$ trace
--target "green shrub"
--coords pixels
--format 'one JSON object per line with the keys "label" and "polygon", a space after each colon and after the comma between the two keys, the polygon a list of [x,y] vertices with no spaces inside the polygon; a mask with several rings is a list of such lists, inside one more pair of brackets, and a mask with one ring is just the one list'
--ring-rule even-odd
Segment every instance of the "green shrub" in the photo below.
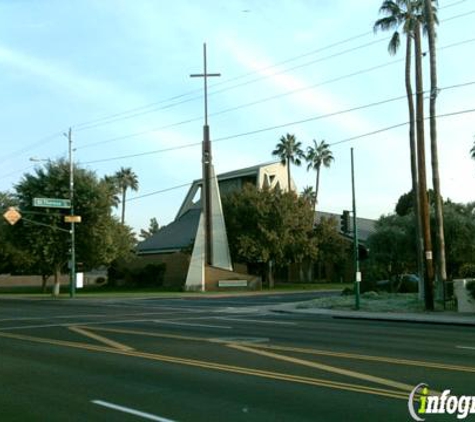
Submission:
{"label": "green shrub", "polygon": [[469,263],[465,263],[467,264],[463,264],[460,269],[460,277],[465,278],[475,278],[475,264]]}
{"label": "green shrub", "polygon": [[473,299],[475,299],[475,281],[472,280],[466,284],[466,288],[469,292]]}
{"label": "green shrub", "polygon": [[111,286],[143,287],[161,287],[163,284],[166,265],[162,263],[158,264],[148,264],[144,266],[134,266],[130,264],[115,264],[111,265],[108,271],[108,279]]}

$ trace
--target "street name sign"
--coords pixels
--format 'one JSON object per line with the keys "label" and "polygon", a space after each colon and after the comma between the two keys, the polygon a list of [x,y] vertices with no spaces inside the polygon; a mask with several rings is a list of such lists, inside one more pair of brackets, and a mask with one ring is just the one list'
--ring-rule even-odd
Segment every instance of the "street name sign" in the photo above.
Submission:
{"label": "street name sign", "polygon": [[33,198],[33,206],[37,207],[58,208],[62,208],[67,209],[71,208],[71,201],[67,199],[57,198]]}
{"label": "street name sign", "polygon": [[22,217],[20,213],[15,208],[11,207],[9,207],[7,211],[3,214],[3,216],[7,221],[10,225],[13,225],[19,221]]}
{"label": "street name sign", "polygon": [[69,215],[64,217],[64,221],[67,223],[79,223],[83,220],[82,219],[80,215]]}

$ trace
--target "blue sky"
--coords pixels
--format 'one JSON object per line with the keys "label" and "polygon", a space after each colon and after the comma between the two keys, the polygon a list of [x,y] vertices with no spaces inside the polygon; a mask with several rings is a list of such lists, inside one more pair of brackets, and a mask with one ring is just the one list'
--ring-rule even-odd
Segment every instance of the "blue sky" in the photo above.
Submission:
{"label": "blue sky", "polygon": [[[201,175],[200,146],[195,144],[201,142],[203,118],[202,81],[188,76],[202,71],[202,44],[208,43],[208,71],[222,73],[209,84],[209,114],[215,169],[220,173],[273,160],[271,153],[282,134],[293,133],[305,148],[314,139],[331,143],[336,162],[322,173],[319,209],[338,213],[351,207],[350,147],[355,150],[358,215],[372,219],[393,211],[399,196],[410,189],[409,149],[406,125],[367,136],[361,136],[408,121],[405,97],[403,51],[392,58],[387,52],[389,34],[371,32],[382,0],[349,1],[345,0],[231,0],[223,2],[200,0],[0,0],[0,140],[0,191],[10,190],[23,174],[35,170],[30,158],[56,159],[67,155],[67,139],[61,134],[72,126],[76,162],[100,175],[112,174],[121,167],[131,167],[139,177],[140,191],[129,193],[126,220],[136,231],[147,226],[153,216],[163,225],[172,221],[186,193],[186,185]],[[471,0],[439,1],[438,55],[439,85],[438,114],[446,114],[475,109],[475,3]],[[468,157],[475,133],[475,113],[469,112],[438,119],[442,196],[461,202],[475,201],[475,162]],[[299,190],[314,183],[315,175],[304,167],[291,169]],[[428,57],[424,58],[425,88],[429,88]],[[343,111],[381,102],[383,103],[348,112]],[[431,187],[429,151],[427,151],[429,182]]]}

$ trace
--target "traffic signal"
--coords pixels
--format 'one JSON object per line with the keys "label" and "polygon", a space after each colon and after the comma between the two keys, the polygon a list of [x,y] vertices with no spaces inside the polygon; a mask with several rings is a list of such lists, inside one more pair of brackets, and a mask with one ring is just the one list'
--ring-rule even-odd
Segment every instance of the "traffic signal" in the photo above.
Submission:
{"label": "traffic signal", "polygon": [[341,216],[340,215],[341,225],[341,232],[345,233],[346,234],[350,232],[350,213],[348,210],[344,210]]}

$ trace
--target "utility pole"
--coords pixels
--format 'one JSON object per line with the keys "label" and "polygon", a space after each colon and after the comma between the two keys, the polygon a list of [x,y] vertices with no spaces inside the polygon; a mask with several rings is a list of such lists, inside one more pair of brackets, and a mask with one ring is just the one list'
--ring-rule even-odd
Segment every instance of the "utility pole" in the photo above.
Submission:
{"label": "utility pole", "polygon": [[422,67],[421,58],[421,33],[420,24],[416,22],[414,33],[414,40],[416,47],[416,111],[417,109],[416,118],[417,144],[419,187],[421,210],[422,230],[423,234],[425,263],[424,292],[425,309],[428,311],[434,311],[434,294],[433,290],[434,282],[434,274],[433,259],[432,242],[430,228],[430,217],[427,190],[426,169],[423,110],[424,110],[423,87]]}
{"label": "utility pole", "polygon": [[202,77],[204,80],[204,121],[203,132],[202,155],[202,177],[203,181],[201,198],[205,221],[205,262],[209,265],[213,265],[212,236],[213,231],[212,224],[212,212],[210,188],[212,157],[211,150],[210,133],[208,123],[207,85],[207,81],[208,77],[218,77],[222,75],[219,73],[207,73],[207,63],[206,42],[203,45],[203,54],[204,72],[201,74],[191,74],[190,77]]}
{"label": "utility pole", "polygon": [[71,226],[70,232],[71,238],[71,248],[70,271],[70,297],[73,298],[75,294],[76,278],[76,267],[75,244],[75,223],[73,219],[74,213],[74,171],[73,156],[72,139],[71,128],[70,127],[67,135],[69,147],[69,168],[70,172],[69,176],[69,192],[71,207],[70,206]]}
{"label": "utility pole", "polygon": [[358,233],[356,207],[355,182],[354,173],[354,159],[353,148],[351,148],[351,168],[352,190],[352,199],[353,221],[353,242],[354,256],[355,278],[354,291],[355,289],[355,309],[359,311],[360,305],[360,291],[361,275],[359,263],[358,235]]}

